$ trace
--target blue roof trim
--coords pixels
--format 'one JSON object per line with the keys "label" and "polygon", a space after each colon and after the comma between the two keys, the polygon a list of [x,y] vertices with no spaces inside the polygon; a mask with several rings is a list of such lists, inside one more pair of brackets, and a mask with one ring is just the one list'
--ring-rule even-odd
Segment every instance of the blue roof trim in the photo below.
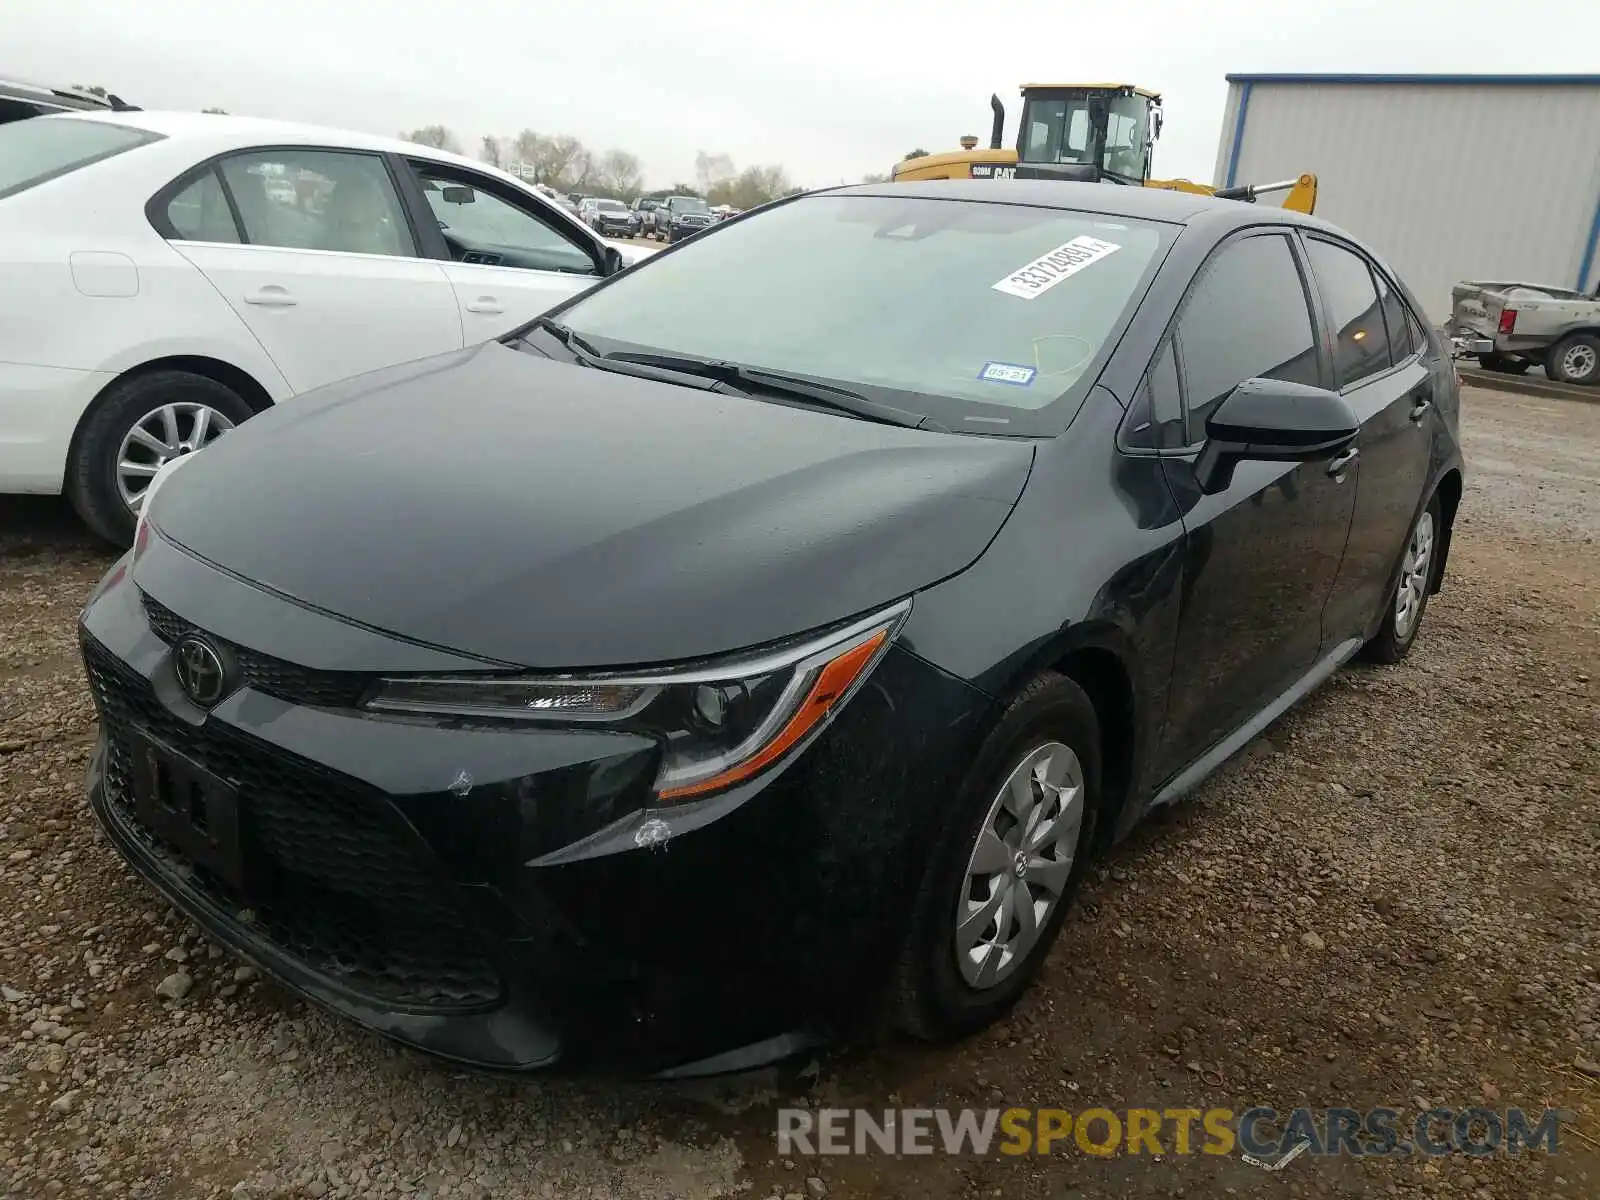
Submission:
{"label": "blue roof trim", "polygon": [[1252,87],[1251,82],[1245,82],[1242,87],[1237,110],[1232,142],[1229,153],[1224,187],[1235,187],[1238,161],[1242,145]]}
{"label": "blue roof trim", "polygon": [[[1597,198],[1595,210],[1581,259],[1575,290],[1582,292],[1588,290],[1588,277],[1596,255],[1597,247],[1600,247],[1600,198]],[[1596,290],[1600,292],[1600,285],[1596,285]]]}
{"label": "blue roof trim", "polygon": [[1356,84],[1382,85],[1389,84],[1513,86],[1585,86],[1600,87],[1600,74],[1299,74],[1261,74],[1240,73],[1226,75],[1227,82],[1246,84]]}

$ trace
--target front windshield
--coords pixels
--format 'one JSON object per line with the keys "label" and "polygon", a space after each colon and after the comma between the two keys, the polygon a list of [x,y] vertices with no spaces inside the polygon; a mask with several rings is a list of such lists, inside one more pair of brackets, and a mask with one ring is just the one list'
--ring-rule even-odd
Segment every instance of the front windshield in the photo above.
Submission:
{"label": "front windshield", "polygon": [[599,200],[594,203],[597,208],[609,211],[627,211],[626,206],[619,201],[611,200]]}
{"label": "front windshield", "polygon": [[566,308],[557,318],[604,353],[622,348],[723,361],[834,382],[960,431],[1028,435],[1061,431],[1097,373],[1102,349],[1146,288],[1177,227],[1091,213],[997,203],[872,195],[817,195],[777,206],[648,262]]}
{"label": "front windshield", "polygon": [[680,212],[708,212],[708,207],[705,201],[697,197],[674,198],[670,203],[674,210]]}

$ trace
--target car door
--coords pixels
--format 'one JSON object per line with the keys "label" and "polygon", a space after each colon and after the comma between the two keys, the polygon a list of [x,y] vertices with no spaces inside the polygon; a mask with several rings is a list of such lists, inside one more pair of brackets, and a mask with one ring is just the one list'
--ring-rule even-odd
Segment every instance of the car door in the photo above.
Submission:
{"label": "car door", "polygon": [[468,345],[499,336],[523,324],[572,295],[596,285],[604,272],[593,242],[534,197],[492,177],[459,166],[414,158],[406,160],[437,230],[431,231],[444,271],[454,291]]}
{"label": "car door", "polygon": [[[342,149],[275,147],[242,151],[205,165],[176,182],[151,207],[175,249],[195,265],[241,317],[296,392],[369,371],[462,347],[462,329],[453,294],[439,264],[418,255],[415,235],[382,155]],[[210,214],[206,232],[185,235],[162,202],[183,204],[208,173],[217,180],[228,212]]]}
{"label": "car door", "polygon": [[1432,435],[1433,378],[1403,298],[1375,264],[1350,245],[1317,233],[1303,238],[1332,344],[1334,373],[1341,391],[1362,423],[1355,447],[1361,459],[1347,551],[1324,615],[1324,645],[1330,647],[1352,636],[1365,638],[1385,602],[1428,478]]}
{"label": "car door", "polygon": [[[1337,576],[1353,508],[1355,468],[1335,456],[1305,464],[1239,463],[1226,490],[1205,496],[1197,485],[1194,464],[1205,438],[1205,420],[1242,381],[1263,377],[1325,387],[1326,369],[1297,243],[1284,232],[1251,232],[1227,241],[1213,253],[1187,294],[1163,353],[1173,356],[1167,375],[1158,357],[1152,387],[1181,387],[1183,447],[1162,457],[1165,472],[1184,516],[1186,545],[1179,630],[1161,761],[1168,774],[1189,764],[1308,674],[1319,656],[1322,610]],[[1156,410],[1177,409],[1169,397]]]}

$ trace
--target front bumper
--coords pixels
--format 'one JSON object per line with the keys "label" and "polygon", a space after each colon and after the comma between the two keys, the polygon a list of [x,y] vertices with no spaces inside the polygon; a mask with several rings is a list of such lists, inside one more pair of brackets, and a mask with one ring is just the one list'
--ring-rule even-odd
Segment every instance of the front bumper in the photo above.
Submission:
{"label": "front bumper", "polygon": [[[572,1063],[648,1074],[740,1069],[802,1049],[844,1024],[879,981],[938,809],[927,798],[948,795],[990,701],[902,650],[891,653],[828,730],[787,769],[697,808],[649,809],[658,750],[647,738],[611,732],[465,727],[463,723],[383,719],[350,707],[363,674],[405,668],[416,651],[223,577],[155,537],[137,564],[119,563],[83,612],[80,642],[103,728],[87,779],[91,808],[117,850],[149,882],[212,935],[302,995],[386,1036],[465,1065],[509,1071]],[[227,884],[153,830],[132,798],[130,768],[138,737],[154,738],[235,786],[248,885]],[[195,627],[235,650],[246,684],[205,713],[186,701],[173,676],[171,642]],[[238,614],[257,617],[277,606],[272,658],[250,647]]]}
{"label": "front bumper", "polygon": [[57,494],[61,492],[71,439],[80,419],[97,394],[116,377],[112,373],[0,362],[0,493],[30,493]]}
{"label": "front bumper", "polygon": [[632,223],[625,221],[601,221],[598,226],[598,231],[604,236],[631,236],[633,228]]}

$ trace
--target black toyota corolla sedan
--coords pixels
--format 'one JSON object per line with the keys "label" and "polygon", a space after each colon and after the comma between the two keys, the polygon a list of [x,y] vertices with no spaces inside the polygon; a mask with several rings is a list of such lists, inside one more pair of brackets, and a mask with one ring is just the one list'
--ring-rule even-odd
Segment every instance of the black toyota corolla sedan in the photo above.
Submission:
{"label": "black toyota corolla sedan", "polygon": [[1415,298],[1380,257],[1328,224],[1263,206],[1105,184],[946,182],[814,192],[734,220],[612,279],[502,340],[354,379],[281,405],[162,473],[131,550],[98,588],[80,619],[83,656],[102,719],[88,797],[113,844],[144,878],[205,929],[300,993],[383,1034],[464,1064],[514,1070],[577,1062],[666,1075],[734,1069],[777,1058],[887,1011],[912,1035],[942,1041],[977,1030],[1014,1004],[1055,939],[1083,864],[1155,807],[1173,801],[1352,657],[1401,660],[1440,581],[1462,488],[1457,377]]}

